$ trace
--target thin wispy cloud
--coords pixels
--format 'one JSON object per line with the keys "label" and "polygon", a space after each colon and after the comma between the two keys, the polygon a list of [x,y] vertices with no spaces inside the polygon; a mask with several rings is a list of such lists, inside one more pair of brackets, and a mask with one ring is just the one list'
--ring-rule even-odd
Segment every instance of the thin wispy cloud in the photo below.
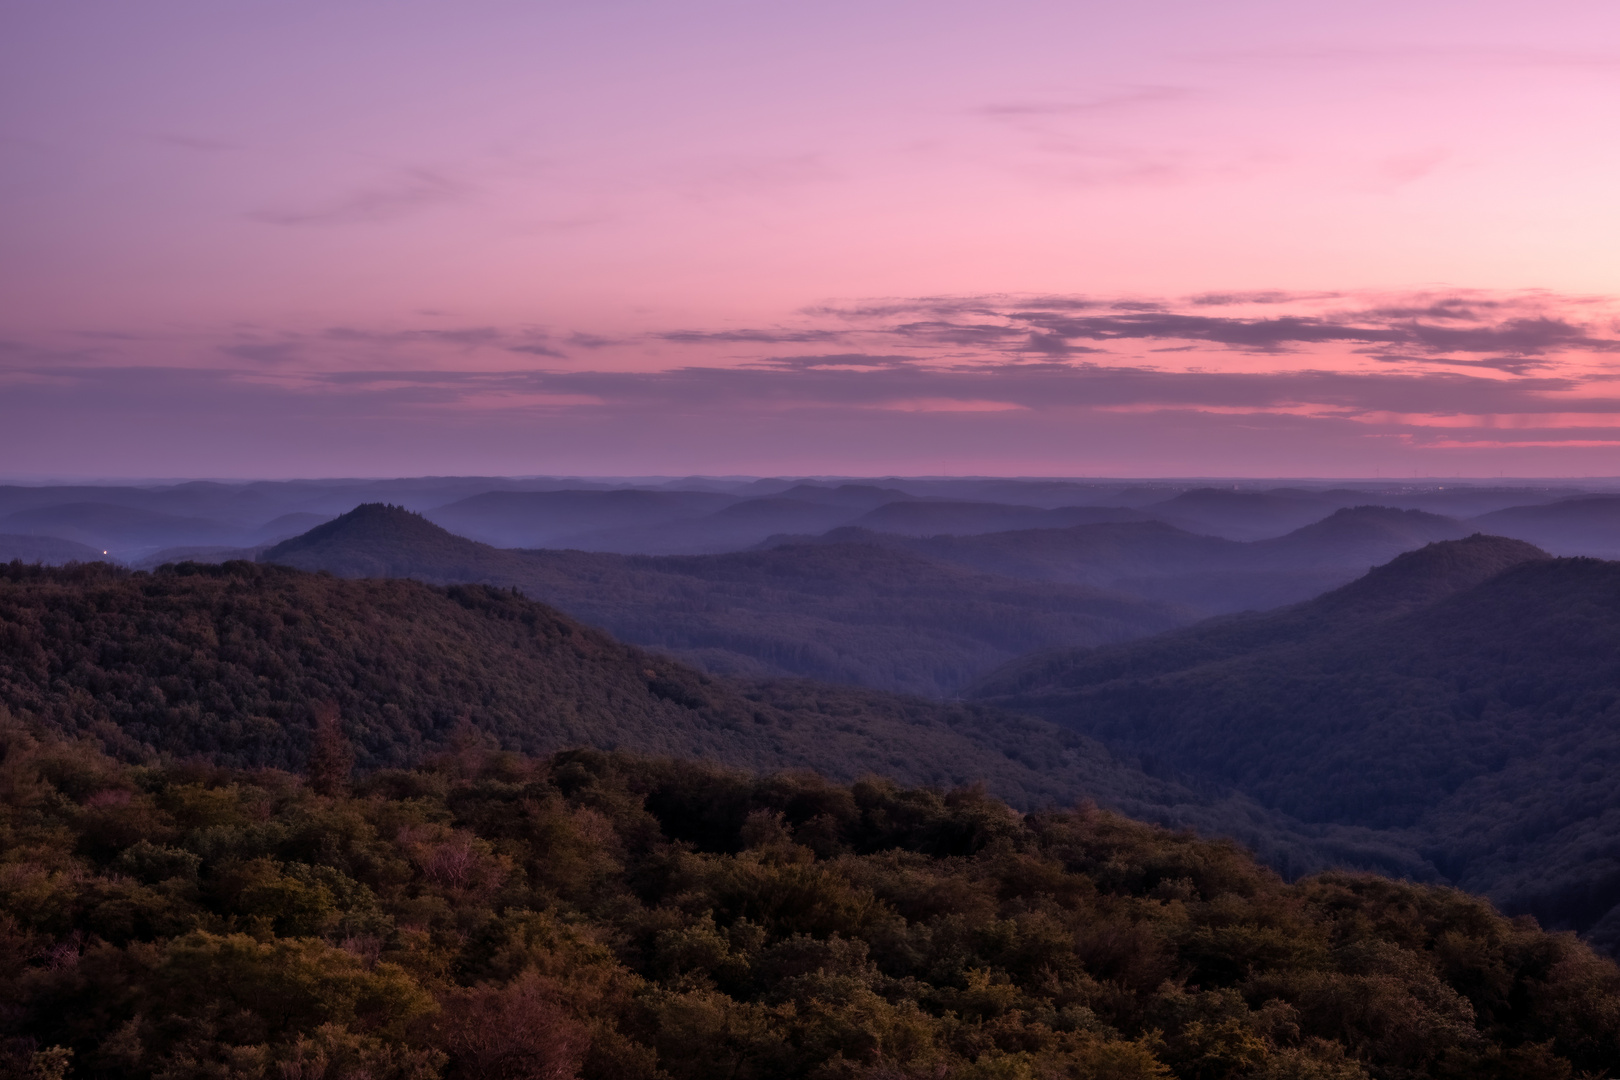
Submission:
{"label": "thin wispy cloud", "polygon": [[472,195],[472,186],[438,172],[422,169],[410,169],[383,183],[362,188],[322,202],[253,211],[246,215],[250,220],[281,226],[337,226],[395,221],[423,210],[463,200]]}
{"label": "thin wispy cloud", "polygon": [[283,341],[281,342],[245,343],[222,346],[221,351],[231,357],[250,361],[257,364],[282,365],[301,358],[304,354],[297,343]]}
{"label": "thin wispy cloud", "polygon": [[[1507,370],[1526,370],[1544,358],[1566,353],[1605,354],[1620,352],[1620,339],[1611,326],[1595,325],[1578,303],[1548,297],[1414,296],[1395,303],[1355,304],[1356,298],[1326,293],[1291,298],[1283,293],[1209,294],[1188,301],[1191,312],[1171,300],[1108,301],[1076,298],[1060,303],[1018,301],[1007,297],[938,298],[810,309],[809,314],[837,318],[854,332],[933,345],[968,346],[999,355],[1081,355],[1113,344],[1142,343],[1160,350],[1187,343],[1260,354],[1298,353],[1322,346],[1346,345],[1388,360],[1483,363],[1478,354],[1496,354],[1490,365]],[[1290,303],[1309,310],[1296,314],[1267,311],[1253,314],[1240,310],[1254,304],[1273,309]],[[1230,314],[1208,314],[1212,306],[1240,309]],[[1339,303],[1323,311],[1324,301]]]}
{"label": "thin wispy cloud", "polygon": [[838,331],[829,329],[785,330],[744,329],[740,330],[680,330],[660,332],[653,336],[667,342],[687,345],[702,344],[784,344],[836,341],[842,334]]}

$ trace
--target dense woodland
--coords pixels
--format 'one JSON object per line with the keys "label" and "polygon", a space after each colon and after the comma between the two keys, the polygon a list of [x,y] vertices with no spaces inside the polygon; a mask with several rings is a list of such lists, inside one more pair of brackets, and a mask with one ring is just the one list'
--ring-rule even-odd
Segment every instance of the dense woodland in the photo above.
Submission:
{"label": "dense woodland", "polygon": [[1292,874],[1339,862],[1433,879],[1439,872],[1408,844],[1363,829],[1301,825],[1230,792],[1192,790],[1117,761],[1100,744],[1054,724],[977,704],[946,704],[806,681],[741,681],[711,676],[628,646],[509,590],[477,585],[436,588],[407,580],[347,580],[270,565],[235,562],[134,573],[102,565],[56,568],[0,566],[0,706],[63,735],[86,734],[128,761],[203,754],[224,765],[299,768],[311,742],[313,709],[324,703],[341,708],[362,768],[400,766],[446,743],[462,725],[490,735],[503,748],[538,754],[580,745],[717,761],[757,770],[808,768],[844,781],[874,770],[906,783],[948,787],[980,781],[1020,809],[1088,797],[1131,816],[1238,838]]}
{"label": "dense woodland", "polygon": [[1569,935],[1551,935],[1455,891],[1340,873],[1285,884],[1236,847],[1163,831],[1086,807],[1020,815],[977,790],[914,790],[873,778],[842,787],[799,772],[752,777],[704,766],[577,750],[538,760],[482,749],[474,737],[410,770],[382,769],[353,780],[337,713],[326,711],[306,776],[190,763],[124,766],[82,742],[41,741],[14,722],[0,723],[0,1051],[6,1075],[39,1077],[286,1078],[900,1078],[1025,1080],[1471,1078],[1561,1080],[1620,1068],[1620,970]]}

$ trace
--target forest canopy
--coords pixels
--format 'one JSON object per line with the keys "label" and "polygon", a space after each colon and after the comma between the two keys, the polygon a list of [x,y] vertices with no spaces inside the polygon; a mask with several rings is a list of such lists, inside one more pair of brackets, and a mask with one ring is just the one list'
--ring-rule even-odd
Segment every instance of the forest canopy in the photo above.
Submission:
{"label": "forest canopy", "polygon": [[1022,815],[975,789],[907,789],[876,778],[840,786],[806,773],[746,774],[708,765],[581,750],[535,759],[483,747],[475,736],[414,768],[348,778],[341,745],[318,752],[314,776],[188,763],[144,767],[115,762],[87,743],[43,740],[13,721],[0,725],[0,1071],[33,1077],[612,1078],[996,1078],[1002,1080],[1489,1077],[1558,1080],[1620,1067],[1620,971],[1568,934],[1550,934],[1457,891],[1337,873],[1286,884],[1236,847],[1133,822],[1087,806]]}

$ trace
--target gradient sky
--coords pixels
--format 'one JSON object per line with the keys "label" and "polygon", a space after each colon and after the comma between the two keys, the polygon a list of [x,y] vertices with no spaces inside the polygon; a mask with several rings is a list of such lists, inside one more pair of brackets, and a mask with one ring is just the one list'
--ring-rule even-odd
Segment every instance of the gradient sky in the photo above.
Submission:
{"label": "gradient sky", "polygon": [[1620,475],[1620,6],[1607,3],[885,2],[796,4],[342,0],[0,0],[0,475],[65,477],[518,474]]}

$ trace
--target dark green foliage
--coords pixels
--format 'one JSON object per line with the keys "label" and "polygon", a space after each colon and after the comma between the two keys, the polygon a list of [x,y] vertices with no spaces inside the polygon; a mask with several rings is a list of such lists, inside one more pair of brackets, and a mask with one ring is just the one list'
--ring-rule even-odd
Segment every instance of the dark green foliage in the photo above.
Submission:
{"label": "dark green foliage", "polygon": [[1589,930],[1611,947],[1620,928],[1620,869],[1612,856],[1620,782],[1620,564],[1586,559],[1551,559],[1523,542],[1477,537],[1408,554],[1334,594],[1276,613],[1219,620],[1135,646],[1035,658],[992,677],[982,688],[985,698],[1061,720],[1126,752],[1151,757],[1168,774],[1228,783],[1304,820],[1377,827],[1418,844],[1449,879],[1554,924]]}
{"label": "dark green foliage", "polygon": [[409,577],[441,584],[474,582],[515,588],[630,642],[670,652],[716,673],[749,676],[792,675],[942,697],[1012,657],[1038,649],[1122,641],[1186,624],[1195,616],[1190,610],[1082,585],[1033,583],[980,572],[872,544],[812,545],[704,556],[632,556],[580,551],[520,551],[497,549],[452,535],[425,519],[395,507],[370,504],[268,550],[261,560],[349,577]]}
{"label": "dark green foliage", "polygon": [[1569,935],[1550,935],[1457,891],[1338,873],[1286,884],[1239,849],[1086,809],[1020,815],[978,790],[910,790],[876,778],[841,787],[806,772],[752,776],[704,765],[577,749],[537,760],[465,746],[410,771],[380,771],[329,797],[287,772],[119,765],[83,743],[40,741],[14,724],[0,724],[0,1074],[33,1077],[425,1080],[498,1077],[1016,1080],[1545,1078],[1608,1075],[1620,1065],[1620,971]]}

